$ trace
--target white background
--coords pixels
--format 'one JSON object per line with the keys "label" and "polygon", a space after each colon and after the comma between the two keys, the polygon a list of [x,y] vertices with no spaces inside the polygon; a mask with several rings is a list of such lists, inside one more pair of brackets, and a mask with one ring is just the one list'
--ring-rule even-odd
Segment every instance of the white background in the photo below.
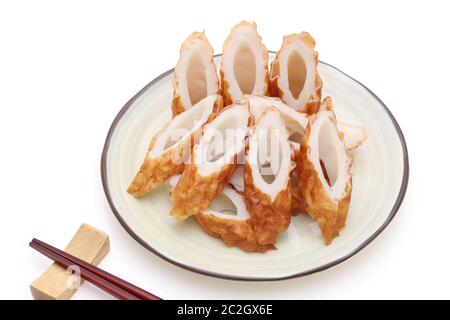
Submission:
{"label": "white background", "polygon": [[[289,298],[450,298],[450,200],[449,151],[450,107],[448,99],[450,62],[450,9],[445,1],[374,1],[370,3],[361,1],[179,1],[157,1],[2,1],[0,5],[0,122],[1,154],[0,158],[1,266],[0,298],[31,299],[28,285],[50,264],[48,260],[28,247],[28,243],[34,236],[63,248],[81,223],[88,222],[106,231],[111,236],[111,251],[100,266],[166,299],[261,298],[270,299]],[[388,105],[402,128],[409,147],[410,182],[404,202],[395,219],[375,241],[350,260],[327,271],[296,280],[267,283],[250,283],[219,280],[191,273],[167,263],[144,249],[129,236],[113,216],[104,196],[100,176],[100,156],[108,128],[123,104],[147,83],[176,63],[180,44],[190,32],[204,29],[216,52],[220,52],[222,44],[231,27],[242,19],[255,20],[267,47],[273,51],[279,48],[283,34],[308,30],[316,39],[321,60],[331,63],[368,86]],[[111,297],[86,283],[75,295],[73,299],[106,299]]]}

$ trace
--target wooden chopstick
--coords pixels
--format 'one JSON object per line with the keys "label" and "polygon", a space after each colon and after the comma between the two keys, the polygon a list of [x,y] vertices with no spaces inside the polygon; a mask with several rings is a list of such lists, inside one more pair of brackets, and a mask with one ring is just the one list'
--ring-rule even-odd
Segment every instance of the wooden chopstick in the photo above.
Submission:
{"label": "wooden chopstick", "polygon": [[[140,300],[140,298],[121,288],[108,282],[108,281],[93,273],[80,266],[80,276],[84,279],[90,282],[96,286],[111,294],[120,299],[125,300]],[[53,252],[37,243],[32,241],[29,246],[38,251],[53,260],[58,264],[65,268],[67,268],[75,264],[73,262]]]}
{"label": "wooden chopstick", "polygon": [[31,247],[42,253],[59,264],[66,268],[72,265],[77,265],[80,269],[81,277],[120,299],[127,300],[137,300],[141,299],[150,300],[160,300],[160,298],[132,284],[109,273],[101,269],[78,258],[37,239],[33,239],[30,243]]}
{"label": "wooden chopstick", "polygon": [[97,275],[121,288],[132,293],[134,295],[142,299],[149,300],[160,300],[162,299],[130,283],[101,269],[78,258],[64,251],[54,247],[44,242],[37,239],[34,239],[31,241],[37,243],[55,253],[69,260],[75,264],[88,270],[92,273]]}

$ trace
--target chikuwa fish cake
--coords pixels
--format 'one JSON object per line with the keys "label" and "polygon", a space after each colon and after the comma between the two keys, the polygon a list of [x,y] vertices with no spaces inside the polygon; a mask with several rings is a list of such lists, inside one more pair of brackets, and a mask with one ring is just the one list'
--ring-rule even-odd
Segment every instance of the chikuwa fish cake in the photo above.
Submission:
{"label": "chikuwa fish cake", "polygon": [[208,96],[220,93],[216,66],[214,62],[214,52],[212,47],[203,32],[194,32],[183,43],[180,50],[180,56],[174,71],[174,75],[172,83],[173,88],[172,111],[173,116],[188,110],[198,102]]}
{"label": "chikuwa fish cake", "polygon": [[261,95],[269,95],[268,54],[267,50],[263,43],[261,38],[257,32],[256,24],[243,21],[233,27],[229,35],[223,45],[223,52],[220,72],[221,86],[221,90],[224,100],[224,106],[239,101],[244,94]]}
{"label": "chikuwa fish cake", "polygon": [[136,196],[140,196],[150,191],[167,180],[170,176],[181,173],[195,139],[201,132],[203,125],[215,118],[216,114],[223,108],[222,99],[220,95],[212,95],[203,99],[187,111],[176,116],[159,132],[152,138],[149,149],[141,166],[133,181],[128,189],[129,193]]}
{"label": "chikuwa fish cake", "polygon": [[299,183],[298,190],[301,194],[304,209],[318,224],[326,244],[330,244],[333,239],[339,235],[340,228],[344,227],[352,192],[352,177],[351,170],[353,159],[351,153],[347,150],[342,133],[339,132],[331,98],[327,97],[322,103],[321,109],[316,116],[312,118],[301,141],[300,154],[297,160],[297,172]]}
{"label": "chikuwa fish cake", "polygon": [[297,110],[303,112],[310,114],[316,113],[320,106],[322,91],[322,81],[317,71],[318,58],[318,54],[315,50],[315,41],[308,32],[302,32],[284,36],[282,45],[271,65],[270,82],[270,89],[271,95],[281,98],[287,104]]}
{"label": "chikuwa fish cake", "polygon": [[271,107],[263,113],[251,132],[247,149],[244,168],[244,196],[246,205],[250,214],[250,218],[256,237],[257,242],[262,245],[275,245],[278,235],[286,230],[290,222],[291,214],[291,172],[295,165],[293,161],[293,151],[289,139],[289,134],[284,122],[277,108]]}
{"label": "chikuwa fish cake", "polygon": [[248,103],[244,101],[243,102],[231,105],[223,109],[214,120],[205,125],[202,136],[199,138],[199,142],[193,146],[190,162],[184,166],[184,170],[179,181],[171,194],[174,206],[170,214],[179,220],[183,220],[192,215],[195,215],[207,209],[215,197],[221,192],[236,168],[238,156],[245,147],[245,140],[249,129],[253,124],[253,117],[249,111]]}

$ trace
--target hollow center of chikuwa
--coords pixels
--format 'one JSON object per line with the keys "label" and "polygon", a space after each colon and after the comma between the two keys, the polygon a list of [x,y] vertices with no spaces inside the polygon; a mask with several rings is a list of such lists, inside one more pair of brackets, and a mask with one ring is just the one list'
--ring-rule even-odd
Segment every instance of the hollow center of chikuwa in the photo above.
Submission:
{"label": "hollow center of chikuwa", "polygon": [[303,58],[298,52],[294,51],[290,55],[288,59],[288,64],[287,68],[288,74],[289,89],[294,99],[298,99],[300,94],[303,89],[306,77],[307,72],[306,71],[306,66]]}
{"label": "hollow center of chikuwa", "polygon": [[256,62],[255,57],[253,52],[249,46],[245,44],[241,44],[238,49],[235,56],[234,63],[234,72],[235,78],[243,94],[251,94],[254,88],[256,77]]}
{"label": "hollow center of chikuwa", "polygon": [[319,154],[320,164],[324,178],[328,183],[331,188],[334,185],[337,179],[338,175],[338,154],[336,149],[336,145],[334,144],[332,127],[330,123],[325,123],[320,127],[319,140]]}
{"label": "hollow center of chikuwa", "polygon": [[[189,109],[188,113],[184,113],[182,117],[178,118],[176,125],[169,127],[168,131],[166,135],[160,135],[158,139],[166,139],[163,149],[161,152],[168,149],[173,146],[192,132],[192,131],[196,126],[203,118],[204,113],[209,107],[203,103],[195,108]],[[186,115],[191,115],[187,118]]]}
{"label": "hollow center of chikuwa", "polygon": [[279,171],[280,170],[282,150],[278,140],[277,140],[272,137],[272,133],[269,129],[269,134],[266,134],[267,130],[264,134],[259,134],[258,139],[258,150],[257,157],[259,172],[261,176],[265,183],[270,184],[274,182]]}
{"label": "hollow center of chikuwa", "polygon": [[187,70],[187,80],[189,96],[191,101],[191,104],[194,105],[199,101],[207,96],[206,78],[205,69],[203,62],[199,53],[195,52],[191,55],[188,65]]}
{"label": "hollow center of chikuwa", "polygon": [[217,196],[216,196],[211,204],[210,209],[219,212],[226,214],[231,214],[236,215],[237,213],[237,209],[235,205],[230,198],[229,198],[223,193],[222,193]]}

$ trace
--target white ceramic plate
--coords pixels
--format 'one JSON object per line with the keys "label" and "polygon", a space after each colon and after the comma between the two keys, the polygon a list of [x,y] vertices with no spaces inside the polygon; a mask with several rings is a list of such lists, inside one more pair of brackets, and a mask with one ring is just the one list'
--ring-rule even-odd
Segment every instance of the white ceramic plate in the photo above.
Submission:
{"label": "white ceramic plate", "polygon": [[[353,192],[346,226],[330,246],[326,246],[312,220],[305,215],[294,216],[287,232],[281,235],[277,244],[278,249],[264,254],[244,252],[236,248],[226,247],[222,241],[211,237],[204,233],[193,218],[179,223],[169,216],[171,202],[167,185],[162,186],[141,198],[136,198],[125,192],[145,156],[151,137],[171,119],[172,76],[173,69],[159,76],[139,92],[124,106],[115,119],[108,133],[103,152],[101,169],[103,186],[112,211],[130,235],[145,247],[165,260],[192,271],[228,279],[251,280],[279,280],[301,276],[326,269],[347,259],[362,249],[376,237],[393,218],[403,199],[408,181],[408,158],[405,140],[397,123],[387,107],[365,86],[330,65],[320,62],[319,71],[324,83],[323,97],[329,95],[333,97],[337,118],[341,121],[364,126],[368,133],[368,140],[354,152],[353,181]],[[220,56],[216,56],[216,63],[220,66]]]}

